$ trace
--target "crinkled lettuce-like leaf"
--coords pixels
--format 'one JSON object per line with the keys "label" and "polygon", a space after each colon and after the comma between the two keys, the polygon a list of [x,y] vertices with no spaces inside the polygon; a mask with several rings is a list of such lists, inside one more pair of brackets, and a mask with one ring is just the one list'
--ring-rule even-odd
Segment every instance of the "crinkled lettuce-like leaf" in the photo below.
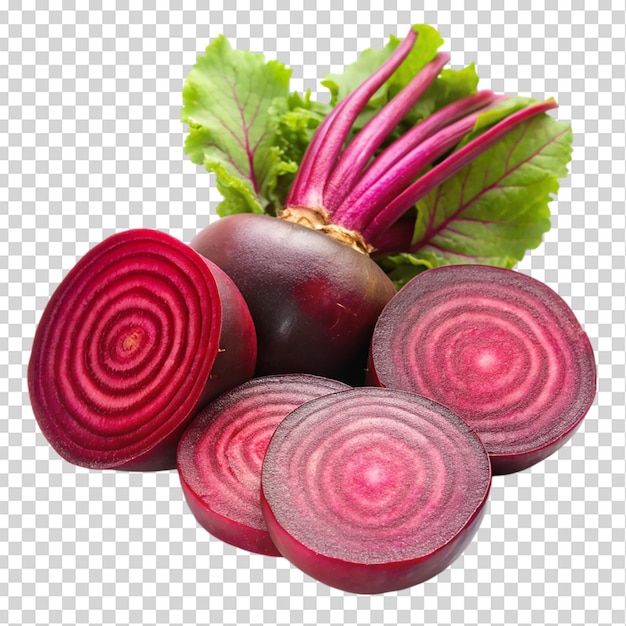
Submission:
{"label": "crinkled lettuce-like leaf", "polygon": [[225,198],[218,208],[219,215],[237,212],[263,212],[280,176],[296,167],[292,162],[283,160],[281,150],[276,146],[277,136],[275,121],[268,112],[276,98],[288,98],[290,70],[277,61],[266,62],[262,54],[233,49],[224,36],[220,36],[209,45],[186,77],[183,89],[182,121],[189,125],[189,133],[185,145],[185,151],[194,163],[204,165],[208,171],[215,173],[218,189]]}
{"label": "crinkled lettuce-like leaf", "polygon": [[276,146],[279,151],[282,165],[280,175],[276,177],[274,185],[269,186],[267,194],[269,201],[266,212],[274,215],[283,208],[288,192],[305,151],[315,131],[331,108],[328,104],[319,103],[312,100],[310,91],[303,96],[295,92],[284,98],[276,98],[268,111],[275,134],[276,140]]}
{"label": "crinkled lettuce-like leaf", "polygon": [[[184,149],[191,159],[215,174],[218,188],[224,199],[218,208],[218,215],[240,212],[261,212],[276,214],[282,207],[305,151],[315,131],[330,109],[374,72],[400,43],[401,39],[392,35],[383,50],[366,50],[341,74],[328,75],[322,84],[330,90],[331,104],[316,103],[309,94],[289,93],[290,70],[275,61],[266,62],[263,55],[232,49],[224,37],[215,38],[188,74],[183,91],[183,121],[190,126]],[[559,187],[559,179],[566,176],[572,148],[571,126],[544,114],[524,123],[491,148],[418,202],[411,251],[376,259],[399,285],[430,266],[457,263],[481,263],[511,267],[524,257],[525,252],[538,246],[550,225],[549,203]],[[479,80],[473,64],[461,69],[444,69],[390,136],[389,142],[418,122],[457,99],[476,92]],[[369,102],[352,130],[357,131],[435,57],[443,40],[433,27],[421,24],[413,27],[418,33],[418,41],[405,61]],[[515,96],[502,101],[478,117],[474,130],[463,139],[457,149],[503,118],[531,103],[532,99]]]}
{"label": "crinkled lettuce-like leaf", "polygon": [[511,267],[523,258],[526,251],[537,247],[550,227],[549,203],[559,188],[559,179],[565,177],[572,150],[572,132],[569,123],[556,120],[546,113],[522,124],[466,167],[423,198],[417,205],[417,216],[413,238],[414,257],[429,266],[463,263],[475,263]]}

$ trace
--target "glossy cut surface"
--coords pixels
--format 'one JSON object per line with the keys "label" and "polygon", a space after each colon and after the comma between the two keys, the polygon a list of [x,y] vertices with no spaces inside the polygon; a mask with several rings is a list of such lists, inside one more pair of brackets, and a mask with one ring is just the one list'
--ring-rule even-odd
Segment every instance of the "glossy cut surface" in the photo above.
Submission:
{"label": "glossy cut surface", "polygon": [[281,556],[272,541],[263,518],[260,501],[261,469],[267,446],[277,426],[293,410],[308,400],[350,388],[340,382],[307,374],[291,374],[255,378],[226,392],[206,406],[196,417],[182,436],[178,447],[177,462],[179,475],[186,500],[197,521],[210,533],[228,543],[249,551],[272,556]]}
{"label": "glossy cut surface", "polygon": [[368,380],[370,384],[420,393],[446,405],[468,423],[482,439],[491,457],[494,473],[502,474],[522,470],[548,457],[573,435],[593,402],[596,388],[596,368],[592,347],[587,335],[566,302],[548,286],[518,271],[481,265],[437,267],[422,273],[410,281],[387,306],[380,317],[373,336]]}
{"label": "glossy cut surface", "polygon": [[262,473],[262,505],[269,532],[280,552],[300,569],[325,584],[353,593],[380,593],[408,588],[439,574],[461,554],[480,525],[491,484],[490,461],[481,441],[464,422],[443,406],[418,395],[378,388],[360,388],[328,395],[308,402],[291,413],[277,428],[267,450]]}
{"label": "glossy cut surface", "polygon": [[185,244],[164,233],[139,228],[113,235],[86,253],[64,279],[50,299],[36,330],[28,371],[28,384],[33,411],[44,436],[60,455],[73,464],[102,469],[157,470],[175,468],[175,449],[182,431],[199,407],[224,390],[252,377],[255,368],[256,342],[252,319],[241,294],[223,272]]}

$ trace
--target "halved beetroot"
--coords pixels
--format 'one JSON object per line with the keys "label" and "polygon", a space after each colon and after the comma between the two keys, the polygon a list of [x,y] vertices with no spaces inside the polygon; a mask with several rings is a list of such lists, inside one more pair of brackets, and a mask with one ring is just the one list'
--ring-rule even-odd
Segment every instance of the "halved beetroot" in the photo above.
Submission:
{"label": "halved beetroot", "polygon": [[548,286],[518,271],[479,265],[437,267],[426,271],[411,280],[386,307],[379,319],[372,340],[368,378],[370,384],[420,393],[447,406],[467,422],[481,437],[490,455],[494,473],[503,474],[522,470],[548,457],[572,436],[592,404],[596,389],[596,371],[593,351],[588,337],[565,301]]}
{"label": "halved beetroot", "polygon": [[222,271],[185,244],[167,234],[147,229],[136,229],[112,235],[84,255],[57,288],[46,307],[36,331],[28,371],[28,384],[33,411],[44,436],[61,456],[75,465],[101,469],[156,470],[176,468],[176,446],[184,428],[201,406],[220,393],[252,377],[255,368],[256,336],[249,310],[235,285]]}
{"label": "halved beetroot", "polygon": [[260,498],[261,469],[267,445],[278,424],[293,410],[305,402],[323,395],[349,389],[348,385],[332,380],[307,374],[292,374],[261,377],[249,381],[221,395],[202,410],[181,437],[178,448],[178,470],[185,498],[197,521],[210,533],[228,543],[249,551],[272,556],[280,556],[270,537],[261,511]]}
{"label": "halved beetroot", "polygon": [[295,565],[314,578],[333,587],[356,593],[379,593],[411,587],[440,573],[462,553],[479,526],[491,484],[490,461],[481,441],[465,423],[444,406],[415,394],[370,387],[345,391],[315,399],[294,410],[277,428],[267,449],[262,472],[262,506],[269,532],[279,551]]}

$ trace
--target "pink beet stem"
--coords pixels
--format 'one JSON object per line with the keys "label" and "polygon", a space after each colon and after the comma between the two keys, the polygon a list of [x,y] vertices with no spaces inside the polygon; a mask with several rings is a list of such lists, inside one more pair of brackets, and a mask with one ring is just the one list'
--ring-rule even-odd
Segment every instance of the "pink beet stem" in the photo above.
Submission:
{"label": "pink beet stem", "polygon": [[367,241],[372,241],[376,239],[391,225],[428,193],[451,177],[501,139],[520,124],[535,116],[557,107],[557,103],[552,98],[544,102],[534,104],[512,114],[452,154],[402,191],[379,212],[373,215],[371,221],[361,232]]}
{"label": "pink beet stem", "polygon": [[385,150],[372,164],[333,215],[333,221],[349,229],[361,231],[368,222],[410,184],[423,169],[454,147],[474,127],[478,114],[502,98],[488,91],[469,96],[453,103],[435,113],[400,138]]}
{"label": "pink beet stem", "polygon": [[335,107],[334,111],[329,114],[315,133],[320,136],[312,141],[304,156],[301,168],[292,185],[286,203],[286,207],[298,207],[319,208],[323,206],[323,190],[345,141],[357,117],[370,99],[407,57],[417,38],[417,32],[411,29],[406,37],[380,68]]}
{"label": "pink beet stem", "polygon": [[388,103],[365,126],[347,146],[330,175],[324,191],[324,207],[332,215],[335,209],[350,191],[366,165],[385,139],[415,104],[434,80],[450,58],[448,54],[440,53],[429,63]]}

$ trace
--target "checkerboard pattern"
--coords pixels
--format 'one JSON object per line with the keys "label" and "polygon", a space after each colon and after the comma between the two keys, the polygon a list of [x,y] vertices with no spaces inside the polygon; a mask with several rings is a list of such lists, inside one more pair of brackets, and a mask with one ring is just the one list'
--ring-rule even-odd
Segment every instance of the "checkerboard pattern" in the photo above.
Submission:
{"label": "checkerboard pattern", "polygon": [[[626,14],[615,2],[469,0],[463,3],[441,0],[425,11],[404,9],[417,4],[286,0],[204,1],[5,0],[0,9],[0,388],[4,416],[0,420],[0,623],[12,625],[216,625],[488,624],[604,626],[626,623],[626,418],[625,411],[626,211]],[[187,241],[210,220],[219,199],[212,177],[183,156],[184,127],[180,122],[182,80],[213,37],[225,33],[235,47],[260,51],[293,67],[293,89],[323,92],[318,81],[328,72],[338,72],[364,48],[383,46],[389,34],[403,35],[411,23],[427,22],[440,29],[455,68],[475,61],[485,89],[558,99],[558,118],[572,120],[576,144],[570,173],[553,204],[553,229],[518,268],[551,285],[571,304],[592,340],[598,363],[598,399],[575,437],[552,458],[522,473],[494,479],[490,505],[483,525],[469,548],[449,569],[420,587],[372,597],[347,594],[317,583],[282,560],[252,555],[223,544],[199,528],[183,500],[176,473],[135,474],[89,471],[71,466],[56,455],[40,434],[31,411],[24,377],[36,324],[50,294],[81,255],[112,232],[137,227],[159,228]]]}

